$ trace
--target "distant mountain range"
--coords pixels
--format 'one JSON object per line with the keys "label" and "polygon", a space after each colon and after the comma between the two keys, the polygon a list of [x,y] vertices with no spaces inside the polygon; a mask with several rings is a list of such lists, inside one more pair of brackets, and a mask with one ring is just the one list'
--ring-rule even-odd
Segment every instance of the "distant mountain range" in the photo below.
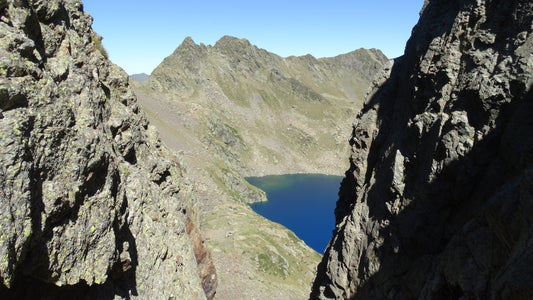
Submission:
{"label": "distant mountain range", "polygon": [[[317,173],[341,175],[348,167],[349,139],[353,117],[361,106],[364,94],[373,77],[388,59],[377,49],[361,49],[335,57],[317,59],[310,55],[284,58],[253,45],[248,40],[225,36],[213,46],[198,45],[189,37],[154,70],[148,80],[134,83],[139,101],[152,123],[157,126],[165,144],[183,154],[192,170],[206,220],[202,225],[203,233],[209,240],[220,283],[216,294],[223,298],[277,298],[282,294],[286,299],[307,298],[309,285],[305,283],[311,280],[320,256],[298,239],[286,238],[294,235],[290,231],[266,220],[253,212],[245,203],[267,200],[264,193],[248,184],[242,176],[291,173]],[[275,267],[266,267],[258,261],[258,257],[276,258]],[[239,233],[240,243],[228,243],[228,233]],[[256,280],[250,280],[246,274],[251,272]],[[236,259],[232,253],[240,253]]]}
{"label": "distant mountain range", "polygon": [[149,75],[145,73],[137,73],[139,74],[135,74],[129,75],[130,78],[139,82],[143,82],[147,80],[149,80],[148,79],[150,75]]}

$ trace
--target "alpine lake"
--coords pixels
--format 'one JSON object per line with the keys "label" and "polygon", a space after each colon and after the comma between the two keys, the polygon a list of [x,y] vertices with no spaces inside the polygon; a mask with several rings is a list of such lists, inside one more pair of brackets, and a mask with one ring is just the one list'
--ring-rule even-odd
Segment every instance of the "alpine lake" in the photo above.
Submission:
{"label": "alpine lake", "polygon": [[270,220],[283,225],[292,231],[309,246],[322,255],[331,237],[335,224],[334,210],[336,205],[340,184],[343,177],[314,174],[290,174],[288,175],[274,175],[259,177],[247,177],[246,180],[251,184],[265,191],[268,201],[252,204],[251,208],[257,213]]}

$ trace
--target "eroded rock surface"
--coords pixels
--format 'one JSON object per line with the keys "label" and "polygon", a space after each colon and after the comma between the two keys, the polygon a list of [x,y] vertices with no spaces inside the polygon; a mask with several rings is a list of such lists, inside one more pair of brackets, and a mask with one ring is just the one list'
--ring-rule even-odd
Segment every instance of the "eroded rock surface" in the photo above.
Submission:
{"label": "eroded rock surface", "polygon": [[377,78],[362,110],[353,125],[351,165],[342,184],[335,214],[337,221],[335,232],[321,263],[313,289],[312,298],[361,299],[531,299],[533,295],[531,284],[533,277],[533,163],[533,125],[531,121],[533,98],[531,87],[533,80],[533,5],[531,1],[436,0],[426,1],[421,17],[407,45],[405,55],[388,68]]}
{"label": "eroded rock surface", "polygon": [[[0,274],[4,287],[0,288],[0,298],[79,298],[100,299],[140,297],[146,299],[205,299],[200,277],[210,279],[208,295],[213,295],[216,282],[214,268],[202,266],[212,274],[199,274],[198,262],[209,264],[200,236],[196,232],[192,242],[186,229],[194,225],[195,198],[181,160],[160,144],[158,134],[141,113],[129,86],[125,72],[107,60],[98,35],[91,30],[92,18],[84,12],[79,0],[53,0],[47,1],[1,0],[0,8]],[[203,254],[201,259],[195,257],[195,252]]]}

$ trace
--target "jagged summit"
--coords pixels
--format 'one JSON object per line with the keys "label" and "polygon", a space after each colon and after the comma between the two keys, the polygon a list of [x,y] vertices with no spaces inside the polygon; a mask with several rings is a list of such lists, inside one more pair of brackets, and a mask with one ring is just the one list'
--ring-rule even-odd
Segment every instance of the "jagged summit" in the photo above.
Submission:
{"label": "jagged summit", "polygon": [[194,41],[192,37],[188,36],[183,40],[181,44],[177,47],[174,53],[182,53],[187,51],[191,51],[209,48],[215,48],[219,51],[225,51],[240,49],[245,49],[251,47],[255,47],[246,39],[242,39],[231,36],[226,35],[221,38],[213,45],[207,45],[207,46],[202,43],[198,44]]}
{"label": "jagged summit", "polygon": [[193,49],[205,49],[206,47],[203,43],[199,44],[196,43],[192,38],[193,37],[187,36],[183,41],[178,47],[176,50],[177,52],[178,50],[183,52],[186,51],[190,51]]}
{"label": "jagged summit", "polygon": [[[214,46],[197,45],[190,37],[186,38],[171,55],[166,58],[152,73],[150,83],[154,89],[162,91],[181,91],[187,95],[200,87],[201,78],[226,78],[227,73],[235,80],[242,75],[245,82],[255,81],[253,87],[237,87],[248,91],[236,91],[238,95],[241,92],[250,93],[249,88],[258,90],[263,81],[268,85],[274,84],[273,80],[277,74],[283,74],[284,79],[294,77],[292,82],[293,88],[297,86],[304,87],[320,94],[325,93],[337,97],[354,99],[363,97],[361,78],[367,81],[371,80],[372,74],[376,73],[380,65],[388,59],[378,50],[359,49],[349,53],[330,58],[316,58],[311,55],[284,58],[253,45],[246,39],[242,39],[230,36],[224,36],[216,42]],[[223,89],[238,98],[240,97],[227,90],[225,84]],[[353,92],[359,90],[358,94]]]}
{"label": "jagged summit", "polygon": [[225,35],[216,42],[214,46],[220,49],[225,48],[234,48],[247,47],[251,47],[252,45],[249,40],[248,40],[244,38],[238,38],[233,36]]}
{"label": "jagged summit", "polygon": [[182,45],[190,44],[188,45],[196,45],[196,44],[192,38],[193,37],[188,36],[183,40]]}
{"label": "jagged summit", "polygon": [[175,50],[173,54],[174,55],[190,55],[194,54],[198,55],[201,51],[206,49],[206,46],[202,44],[200,45],[195,43],[193,39],[190,37],[186,37],[183,41]]}

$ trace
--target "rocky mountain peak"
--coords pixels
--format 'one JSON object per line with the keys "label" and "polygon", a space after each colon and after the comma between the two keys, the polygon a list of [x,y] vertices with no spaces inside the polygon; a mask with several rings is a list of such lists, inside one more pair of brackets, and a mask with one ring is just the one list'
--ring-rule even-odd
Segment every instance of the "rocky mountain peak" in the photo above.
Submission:
{"label": "rocky mountain peak", "polygon": [[188,44],[189,45],[196,45],[196,44],[192,38],[193,37],[188,36],[183,40],[182,45]]}
{"label": "rocky mountain peak", "polygon": [[182,57],[191,57],[195,55],[202,55],[202,52],[206,52],[207,48],[204,44],[200,45],[196,44],[192,38],[188,36],[183,41],[174,51],[173,55],[176,55]]}
{"label": "rocky mountain peak", "polygon": [[183,53],[190,52],[197,53],[206,48],[203,44],[201,45],[196,44],[193,39],[189,36],[188,35],[178,47],[175,51],[179,53]]}
{"label": "rocky mountain peak", "polygon": [[225,56],[236,63],[243,61],[249,64],[252,64],[259,59],[267,55],[272,55],[272,54],[251,44],[247,39],[241,39],[234,37],[226,35],[217,41],[214,46],[213,50]]}
{"label": "rocky mountain peak", "polygon": [[241,49],[245,48],[252,47],[252,44],[247,39],[243,38],[239,38],[227,35],[226,35],[221,38],[215,43],[214,47],[218,49]]}

